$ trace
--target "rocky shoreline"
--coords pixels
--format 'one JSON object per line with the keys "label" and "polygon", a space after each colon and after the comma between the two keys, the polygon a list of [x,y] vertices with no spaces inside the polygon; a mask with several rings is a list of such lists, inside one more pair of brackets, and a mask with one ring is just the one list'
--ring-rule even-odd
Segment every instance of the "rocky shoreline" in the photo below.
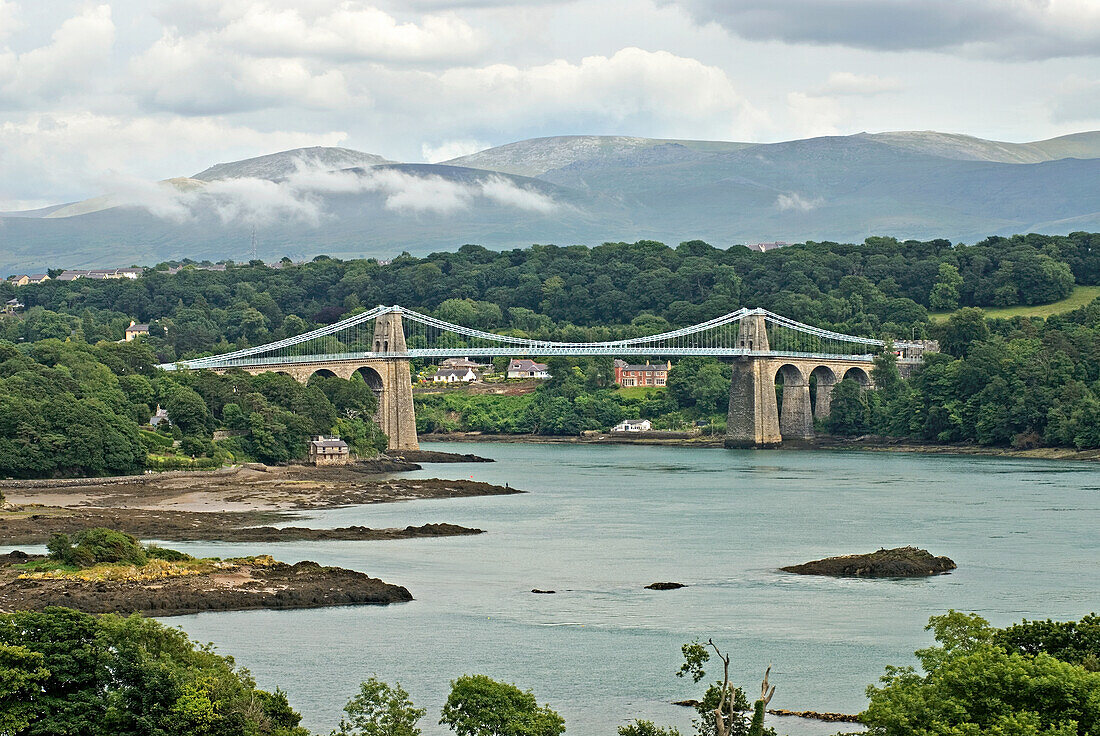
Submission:
{"label": "rocky shoreline", "polygon": [[153,539],[176,542],[210,541],[233,542],[364,541],[472,535],[481,534],[485,530],[446,523],[432,523],[401,528],[374,528],[355,526],[321,529],[295,526],[275,527],[269,524],[288,521],[296,515],[279,512],[203,512],[84,508],[31,507],[21,512],[0,514],[0,545],[45,544],[53,533],[73,534],[89,527],[104,527],[116,529],[141,539]]}
{"label": "rocky shoreline", "polygon": [[[1023,449],[982,446],[962,443],[946,444],[923,443],[901,438],[868,435],[850,438],[828,436],[809,440],[786,441],[774,450],[794,450],[807,449],[864,452],[891,452],[944,455],[986,456],[1026,459],[1065,460],[1100,462],[1100,449],[1088,450],[1077,450],[1069,448],[1037,448]],[[724,448],[724,437],[700,435],[685,437],[654,436],[602,433],[584,436],[507,435],[470,432],[426,434],[421,437],[421,441],[525,443],[548,444],[584,444],[645,445],[704,448]]]}
{"label": "rocky shoreline", "polygon": [[797,565],[782,567],[782,571],[796,574],[841,577],[876,577],[880,578],[923,577],[948,573],[957,568],[956,562],[947,557],[934,555],[926,550],[913,547],[902,547],[891,549],[880,549],[872,553],[830,557]]}
{"label": "rocky shoreline", "polygon": [[359,572],[305,561],[290,565],[265,556],[214,562],[205,570],[191,574],[176,574],[146,579],[107,579],[53,578],[24,573],[14,566],[43,557],[15,554],[0,556],[0,611],[27,610],[40,611],[49,606],[63,606],[93,614],[113,613],[163,617],[214,611],[235,611],[259,609],[295,609],[353,605],[398,603],[413,600],[407,588],[387,583]]}

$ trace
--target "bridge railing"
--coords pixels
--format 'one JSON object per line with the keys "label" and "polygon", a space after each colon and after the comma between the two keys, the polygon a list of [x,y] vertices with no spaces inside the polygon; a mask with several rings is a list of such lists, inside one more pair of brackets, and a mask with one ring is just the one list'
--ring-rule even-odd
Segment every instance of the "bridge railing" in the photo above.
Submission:
{"label": "bridge railing", "polygon": [[[185,368],[224,368],[392,358],[491,357],[505,356],[526,357],[620,355],[663,357],[684,356],[742,357],[747,356],[867,361],[886,344],[882,341],[816,328],[761,309],[740,309],[695,325],[646,336],[594,342],[563,342],[504,335],[458,325],[395,305],[377,307],[306,333],[252,348],[161,366],[166,369]],[[381,315],[400,314],[410,349],[400,353],[357,350],[372,343],[372,322]],[[752,351],[739,344],[741,321],[750,316],[762,317],[768,327],[769,351]],[[905,356],[920,344],[901,342],[896,344]],[[903,362],[920,362],[906,357]]]}

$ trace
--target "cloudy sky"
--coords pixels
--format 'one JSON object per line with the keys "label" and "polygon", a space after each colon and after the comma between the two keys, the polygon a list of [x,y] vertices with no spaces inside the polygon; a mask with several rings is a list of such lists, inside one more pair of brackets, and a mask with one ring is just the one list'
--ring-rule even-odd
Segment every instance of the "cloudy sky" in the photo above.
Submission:
{"label": "cloudy sky", "polygon": [[118,176],[157,179],[196,173],[211,164],[300,146],[337,144],[405,161],[438,161],[490,146],[536,136],[586,133],[730,140],[767,141],[864,131],[933,129],[1017,142],[1100,128],[1100,0],[408,0],[0,0],[0,212],[96,195]]}

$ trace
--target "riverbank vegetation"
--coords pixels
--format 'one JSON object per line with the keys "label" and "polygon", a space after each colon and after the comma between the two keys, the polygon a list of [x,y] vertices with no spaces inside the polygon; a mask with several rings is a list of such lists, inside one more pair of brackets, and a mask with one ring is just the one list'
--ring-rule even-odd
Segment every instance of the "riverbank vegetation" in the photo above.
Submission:
{"label": "riverbank vegetation", "polygon": [[[64,608],[48,608],[43,611],[0,614],[0,732],[8,736],[37,736],[41,734],[203,736],[244,732],[258,736],[310,736],[282,691],[260,691],[249,673],[208,646],[198,646],[181,631],[138,616],[91,615]],[[1020,736],[1091,736],[1100,728],[1100,619],[1093,613],[1077,621],[1026,621],[996,629],[979,616],[952,611],[929,620],[936,644],[915,652],[920,667],[888,666],[879,684],[868,687],[868,705],[858,718],[872,736],[944,736],[974,733],[1016,734]],[[439,720],[458,736],[559,736],[567,730],[564,718],[530,692],[479,674],[455,678]],[[750,736],[775,732],[765,724],[765,710],[775,689],[765,674],[760,697],[752,703],[729,679],[729,658],[711,642],[696,641],[683,646],[684,662],[679,674],[697,684],[706,680],[705,665],[715,651],[725,674],[695,700],[697,736]],[[416,706],[400,684],[391,685],[372,676],[348,702],[334,736],[418,736],[427,710]],[[617,729],[624,736],[668,736],[679,731],[639,719]]]}
{"label": "riverbank vegetation", "polygon": [[[981,310],[965,307],[927,332],[939,341],[942,353],[926,353],[923,366],[907,379],[901,377],[892,349],[877,357],[871,374],[877,390],[867,391],[854,381],[843,381],[833,387],[830,416],[817,424],[819,431],[841,436],[878,435],[931,443],[960,443],[1028,449],[1045,446],[1090,449],[1100,447],[1100,299],[1072,312],[1047,318],[986,319]],[[610,359],[554,359],[554,379],[543,382],[531,395],[509,397],[452,390],[417,396],[419,432],[473,431],[498,434],[576,435],[589,430],[605,431],[624,419],[650,419],[655,429],[698,429],[706,433],[724,433],[730,380],[730,367],[715,358],[690,357],[676,362],[669,373],[666,389],[614,390]],[[811,395],[823,389],[811,378]],[[782,403],[782,385],[776,391]]]}
{"label": "riverbank vegetation", "polygon": [[[843,435],[880,434],[928,442],[964,442],[1000,446],[1100,447],[1100,301],[1043,319],[1020,316],[987,320],[972,308],[1053,304],[1079,289],[1100,287],[1100,234],[990,238],[971,246],[870,237],[864,244],[806,243],[758,253],[739,246],[723,250],[695,240],[672,247],[649,241],[566,247],[544,245],[498,253],[473,245],[420,258],[404,255],[385,265],[374,260],[336,261],[325,257],[272,269],[258,262],[212,271],[186,269],[170,276],[163,264],[139,279],[55,281],[22,287],[0,282],[0,298],[15,298],[26,308],[0,317],[0,477],[54,477],[216,467],[232,459],[275,463],[304,458],[309,434],[339,434],[361,455],[373,455],[387,443],[371,420],[377,400],[361,379],[315,378],[306,387],[281,374],[217,376],[206,372],[160,372],[155,364],[251,346],[305,332],[379,303],[398,303],[461,324],[530,338],[588,341],[649,334],[711,318],[743,306],[763,307],[814,325],[875,337],[939,339],[943,350],[915,377],[870,394],[842,384],[832,419],[818,429]],[[676,363],[666,390],[620,391],[613,386],[610,359],[553,361],[554,378],[531,395],[477,396],[451,392],[418,398],[419,430],[564,435],[606,430],[623,419],[648,418],[657,429],[724,432],[729,367],[716,360],[689,358]],[[149,334],[133,342],[118,342],[132,319],[149,323]],[[170,419],[154,432],[147,424],[158,405]],[[956,310],[942,323],[929,320],[929,310]]]}
{"label": "riverbank vegetation", "polygon": [[[340,434],[359,455],[370,456],[385,446],[385,439],[371,419],[376,407],[376,397],[363,381],[316,377],[307,387],[282,374],[247,375],[239,372],[222,376],[207,372],[164,372],[155,368],[155,353],[142,341],[90,345],[80,340],[49,338],[26,346],[0,342],[0,476],[17,478],[128,474],[150,468],[159,470],[212,468],[232,459],[276,463],[304,457],[310,434]],[[154,430],[148,422],[158,406],[166,410],[169,419]],[[212,442],[214,429],[228,429],[224,441]]]}

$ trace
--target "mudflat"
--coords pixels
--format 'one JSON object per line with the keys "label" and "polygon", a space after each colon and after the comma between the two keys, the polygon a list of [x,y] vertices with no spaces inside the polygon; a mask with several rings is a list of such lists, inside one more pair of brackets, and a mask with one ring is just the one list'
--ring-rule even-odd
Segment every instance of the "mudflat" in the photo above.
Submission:
{"label": "mudflat", "polygon": [[388,460],[383,463],[359,463],[338,467],[244,465],[212,472],[164,473],[129,477],[0,482],[9,506],[0,515],[0,544],[41,544],[55,531],[69,533],[95,526],[117,529],[142,539],[246,541],[357,540],[448,536],[479,533],[483,531],[450,524],[429,524],[417,527],[374,529],[358,526],[335,529],[314,529],[284,525],[302,516],[295,511],[419,499],[453,498],[522,493],[516,489],[468,480],[406,479],[385,475],[394,471],[420,468],[412,463]]}

